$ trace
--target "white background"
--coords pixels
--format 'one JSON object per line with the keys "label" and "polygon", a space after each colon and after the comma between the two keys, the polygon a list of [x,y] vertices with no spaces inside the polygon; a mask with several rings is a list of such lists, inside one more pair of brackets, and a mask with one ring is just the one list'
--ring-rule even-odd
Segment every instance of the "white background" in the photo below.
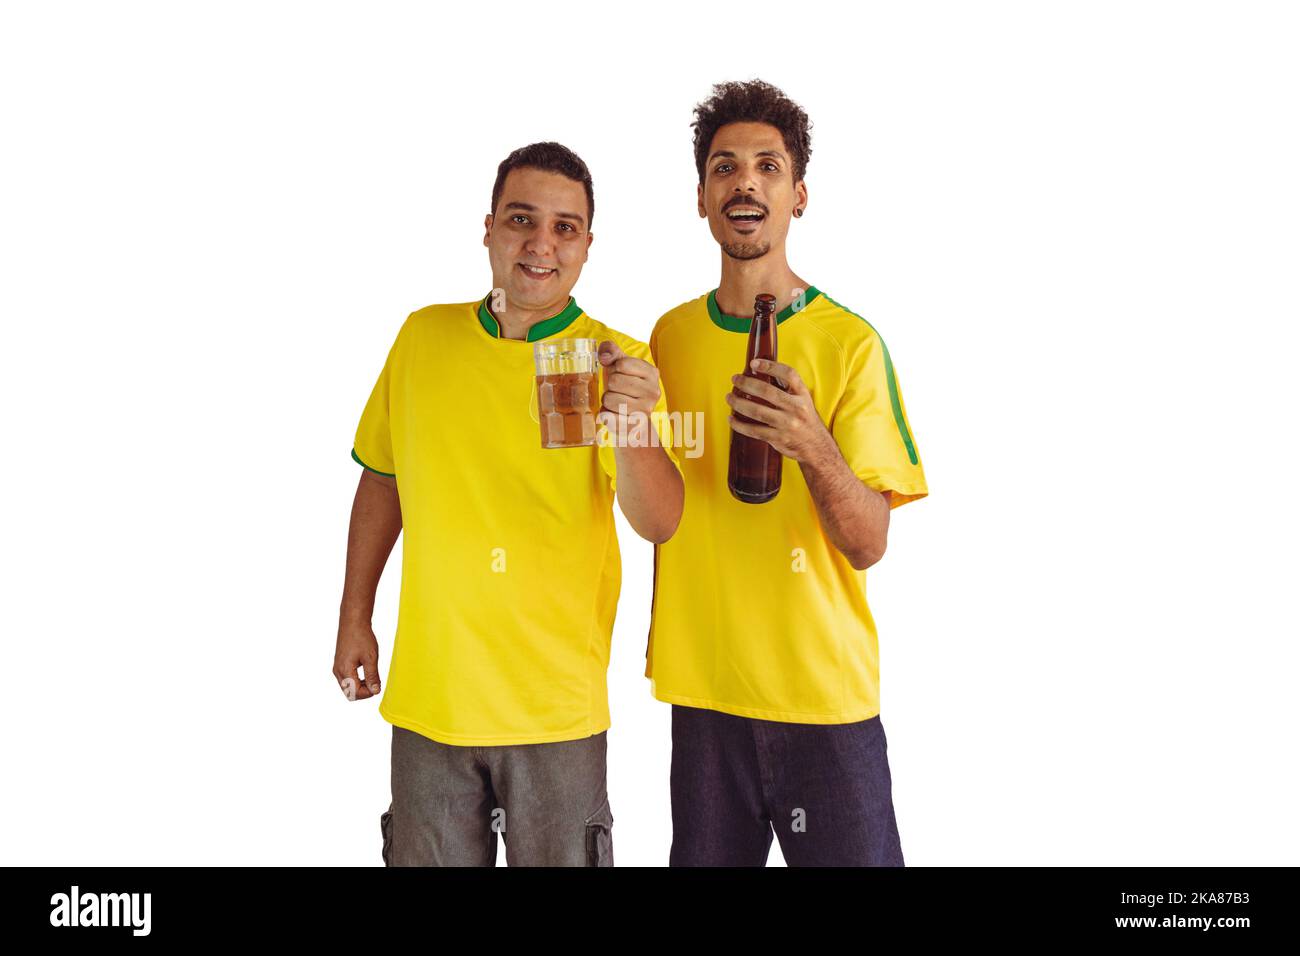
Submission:
{"label": "white background", "polygon": [[[882,706],[907,864],[1294,864],[1298,862],[1295,385],[1300,152],[1296,13],[1284,3],[1094,3],[560,5],[512,4],[7,4],[0,16],[2,391],[7,453],[3,501],[3,862],[39,864],[379,864],[379,813],[387,807],[390,729],[371,702],[346,703],[331,674],[350,505],[360,470],[348,455],[358,417],[399,325],[415,307],[482,296],[491,281],[481,231],[496,165],[514,146],[555,138],[584,156],[596,178],[595,244],[575,295],[591,314],[644,340],[660,313],[717,285],[719,252],[695,211],[690,111],[716,81],[761,76],[783,87],[814,119],[808,215],[792,225],[792,268],[874,323],[893,354],[932,494],[893,513],[888,554],[867,576],[882,651]],[[669,847],[669,713],[642,676],[651,551],[621,524],[625,572],[611,668],[610,788],[617,864],[664,865]],[[376,618],[385,675],[397,610],[400,544],[381,585]]]}

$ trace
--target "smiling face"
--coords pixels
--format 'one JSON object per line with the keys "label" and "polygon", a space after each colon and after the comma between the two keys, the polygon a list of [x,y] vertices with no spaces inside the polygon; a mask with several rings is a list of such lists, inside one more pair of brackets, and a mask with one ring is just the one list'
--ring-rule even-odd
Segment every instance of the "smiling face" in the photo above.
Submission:
{"label": "smiling face", "polygon": [[793,210],[807,204],[807,191],[802,181],[794,183],[790,158],[781,133],[774,125],[757,122],[735,122],[720,127],[714,135],[705,165],[705,179],[698,189],[698,211],[703,218],[707,216],[712,234],[727,255],[736,259],[756,259],[775,249],[783,250]]}
{"label": "smiling face", "polygon": [[522,166],[510,171],[504,181],[496,210],[486,217],[484,243],[489,251],[494,287],[505,290],[507,305],[532,310],[563,309],[579,276],[593,237],[588,230],[589,209],[583,184],[560,174]]}

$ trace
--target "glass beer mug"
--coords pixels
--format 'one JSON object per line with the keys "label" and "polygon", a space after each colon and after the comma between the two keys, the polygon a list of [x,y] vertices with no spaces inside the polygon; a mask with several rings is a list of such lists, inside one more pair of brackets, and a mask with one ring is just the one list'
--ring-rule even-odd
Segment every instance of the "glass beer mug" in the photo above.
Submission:
{"label": "glass beer mug", "polygon": [[534,350],[538,413],[542,448],[564,448],[596,445],[597,418],[601,405],[599,390],[600,370],[597,352],[599,341],[591,338],[571,338],[535,343]]}

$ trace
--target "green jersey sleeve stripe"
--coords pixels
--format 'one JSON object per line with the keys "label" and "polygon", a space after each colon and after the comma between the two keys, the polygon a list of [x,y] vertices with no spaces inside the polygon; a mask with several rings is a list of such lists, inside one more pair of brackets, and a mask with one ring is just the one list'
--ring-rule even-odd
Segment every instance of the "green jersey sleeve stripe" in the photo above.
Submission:
{"label": "green jersey sleeve stripe", "polygon": [[864,322],[879,338],[883,350],[887,374],[887,381],[893,415],[912,464],[918,464],[918,459],[913,442],[903,416],[899,400],[896,379],[888,349],[883,338],[870,322],[860,315],[844,306],[828,295],[822,293],[828,301]]}

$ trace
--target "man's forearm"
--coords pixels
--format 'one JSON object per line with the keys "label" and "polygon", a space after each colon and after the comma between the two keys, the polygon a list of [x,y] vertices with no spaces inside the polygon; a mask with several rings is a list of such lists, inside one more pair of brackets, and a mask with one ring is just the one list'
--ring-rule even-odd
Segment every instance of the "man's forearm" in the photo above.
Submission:
{"label": "man's forearm", "polygon": [[818,453],[800,462],[801,471],[817,508],[821,525],[834,546],[846,556],[855,569],[862,570],[879,561],[885,551],[889,518],[889,503],[881,493],[867,487],[850,469],[832,438],[828,435],[828,442]]}
{"label": "man's forearm", "polygon": [[680,519],[684,500],[684,486],[681,476],[662,446],[650,445],[641,447],[629,446],[615,446],[617,500],[628,522],[640,536],[654,543],[663,543],[673,535]]}
{"label": "man's forearm", "polygon": [[369,623],[372,616],[377,586],[389,556],[402,528],[402,516],[396,483],[365,473],[360,480],[354,500],[349,530],[345,579],[340,611],[340,620]]}

